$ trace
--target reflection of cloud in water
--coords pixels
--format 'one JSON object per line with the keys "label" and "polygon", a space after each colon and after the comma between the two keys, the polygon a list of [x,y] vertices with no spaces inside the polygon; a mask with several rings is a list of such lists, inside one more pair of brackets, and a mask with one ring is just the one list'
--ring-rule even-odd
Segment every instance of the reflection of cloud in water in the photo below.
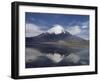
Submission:
{"label": "reflection of cloud in water", "polygon": [[89,64],[89,50],[85,49],[85,50],[78,52],[77,55],[81,57],[80,62],[81,64],[86,65],[84,64]]}
{"label": "reflection of cloud in water", "polygon": [[80,59],[81,58],[77,55],[73,53],[72,53],[66,57],[65,60],[65,61],[69,62],[78,63]]}
{"label": "reflection of cloud in water", "polygon": [[39,55],[40,56],[46,57],[56,63],[61,62],[59,61],[63,60],[64,57],[65,56],[58,53],[50,54],[52,53],[47,54],[43,54],[41,53],[37,50],[30,48],[26,48],[26,60],[25,58],[26,62],[30,62],[40,59]]}
{"label": "reflection of cloud in water", "polygon": [[38,56],[41,56],[41,53],[37,50],[30,48],[26,48],[25,50],[26,54],[25,58],[26,62],[30,62],[38,59]]}
{"label": "reflection of cloud in water", "polygon": [[25,58],[26,62],[30,62],[40,59],[39,55],[40,56],[42,56],[46,57],[51,60],[55,63],[58,63],[64,59],[66,62],[70,62],[77,63],[80,59],[81,58],[77,55],[73,53],[72,53],[66,57],[65,56],[58,53],[50,54],[52,53],[47,54],[43,54],[41,53],[37,50],[30,48],[26,48],[26,60]]}
{"label": "reflection of cloud in water", "polygon": [[60,62],[64,57],[65,56],[58,53],[53,53],[55,54],[47,54],[46,56],[51,60],[56,63]]}
{"label": "reflection of cloud in water", "polygon": [[25,52],[26,51],[25,57],[26,65],[27,68],[42,67],[47,67],[51,66],[49,67],[54,66],[67,66],[82,65],[88,65],[89,63],[89,50],[88,49],[84,49],[78,52],[74,53],[67,54],[69,55],[67,57],[65,53],[65,56],[63,53],[63,55],[59,53],[43,53],[33,48],[26,48]]}

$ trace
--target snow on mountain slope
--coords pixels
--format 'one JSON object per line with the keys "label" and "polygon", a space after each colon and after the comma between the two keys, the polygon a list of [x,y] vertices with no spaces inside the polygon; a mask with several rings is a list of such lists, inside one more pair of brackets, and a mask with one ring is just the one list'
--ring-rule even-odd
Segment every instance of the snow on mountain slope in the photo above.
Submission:
{"label": "snow on mountain slope", "polygon": [[58,34],[65,33],[64,28],[62,26],[58,25],[54,25],[54,27],[53,27],[46,32],[51,34],[53,34],[51,33]]}

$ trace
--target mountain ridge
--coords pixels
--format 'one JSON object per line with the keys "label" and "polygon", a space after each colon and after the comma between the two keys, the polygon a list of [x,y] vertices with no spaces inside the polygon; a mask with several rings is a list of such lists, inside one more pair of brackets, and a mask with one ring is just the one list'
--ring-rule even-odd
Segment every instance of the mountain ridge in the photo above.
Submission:
{"label": "mountain ridge", "polygon": [[[56,44],[61,45],[65,46],[65,45],[73,47],[79,46],[80,47],[86,47],[89,43],[90,42],[86,40],[71,34],[71,33],[68,32],[64,30],[64,28],[58,25],[56,26],[55,26],[47,31],[47,32],[41,34],[37,36],[31,37],[26,37],[26,45],[30,45],[36,43],[40,43],[53,44],[58,45]],[[58,30],[60,31],[56,32],[56,29],[59,28]],[[48,32],[49,31],[51,32]]]}

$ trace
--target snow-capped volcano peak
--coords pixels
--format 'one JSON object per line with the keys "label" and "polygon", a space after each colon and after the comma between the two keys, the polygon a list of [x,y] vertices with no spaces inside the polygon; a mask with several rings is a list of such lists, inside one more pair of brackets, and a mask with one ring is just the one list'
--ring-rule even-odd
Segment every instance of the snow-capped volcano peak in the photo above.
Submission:
{"label": "snow-capped volcano peak", "polygon": [[52,34],[52,33],[56,34],[65,33],[64,28],[62,26],[58,25],[54,25],[52,28],[47,31],[48,33]]}

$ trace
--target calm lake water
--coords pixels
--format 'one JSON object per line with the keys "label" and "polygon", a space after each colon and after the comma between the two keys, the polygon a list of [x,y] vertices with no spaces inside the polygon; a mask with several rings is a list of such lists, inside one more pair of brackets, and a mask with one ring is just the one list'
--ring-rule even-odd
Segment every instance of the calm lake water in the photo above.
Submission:
{"label": "calm lake water", "polygon": [[25,53],[26,51],[25,58],[26,68],[30,68],[45,67],[49,67],[64,66],[74,66],[85,65],[89,65],[89,49],[85,48],[83,48],[71,49],[60,46],[55,46],[51,45],[47,46],[49,45],[33,45],[31,46],[26,46],[26,48]]}

